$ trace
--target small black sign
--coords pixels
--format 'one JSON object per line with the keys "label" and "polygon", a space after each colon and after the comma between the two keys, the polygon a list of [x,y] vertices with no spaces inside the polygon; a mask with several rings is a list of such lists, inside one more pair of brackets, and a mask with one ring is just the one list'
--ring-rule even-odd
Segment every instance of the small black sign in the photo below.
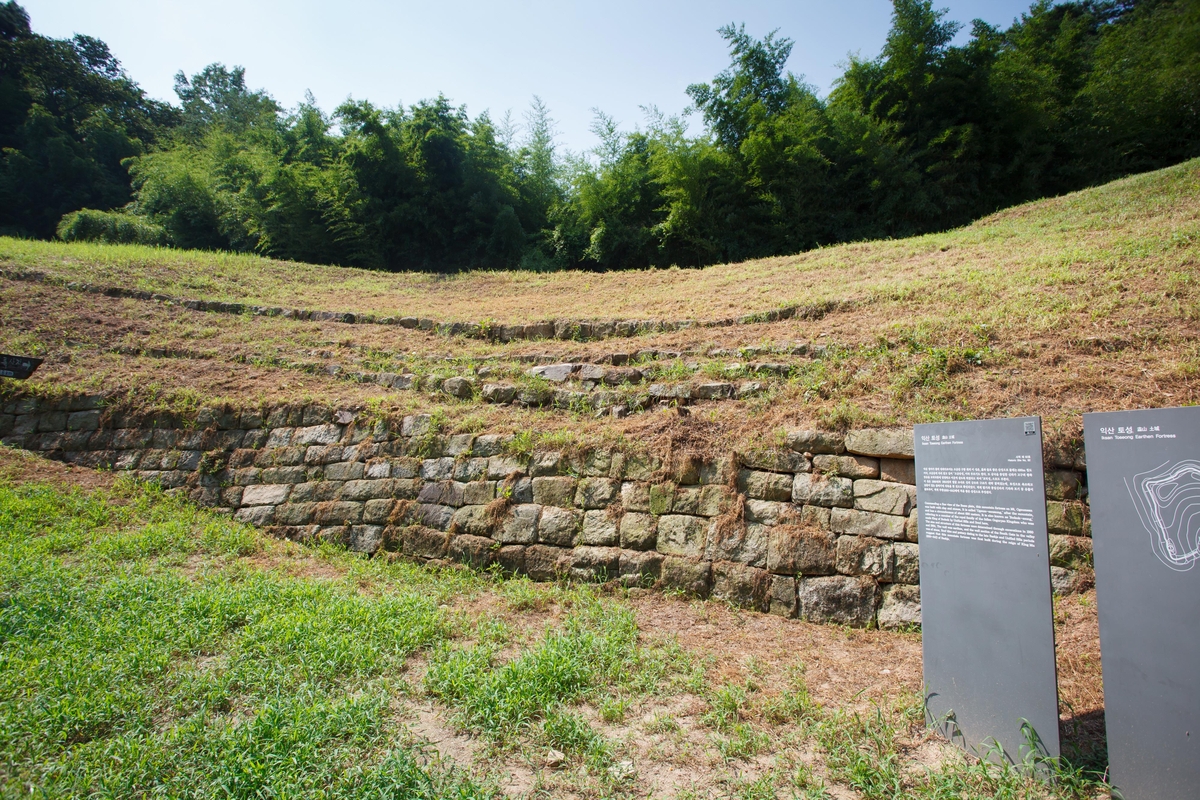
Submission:
{"label": "small black sign", "polygon": [[26,379],[44,362],[41,358],[0,354],[0,377],[18,379]]}

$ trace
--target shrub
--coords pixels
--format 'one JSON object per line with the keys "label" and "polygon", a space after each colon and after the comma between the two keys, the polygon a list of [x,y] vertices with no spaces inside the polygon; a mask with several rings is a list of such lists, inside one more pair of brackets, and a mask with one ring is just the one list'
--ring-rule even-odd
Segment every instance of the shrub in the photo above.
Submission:
{"label": "shrub", "polygon": [[85,209],[65,214],[57,226],[57,236],[64,241],[96,241],[108,243],[137,244],[156,246],[171,246],[171,240],[164,228],[137,216],[120,212]]}

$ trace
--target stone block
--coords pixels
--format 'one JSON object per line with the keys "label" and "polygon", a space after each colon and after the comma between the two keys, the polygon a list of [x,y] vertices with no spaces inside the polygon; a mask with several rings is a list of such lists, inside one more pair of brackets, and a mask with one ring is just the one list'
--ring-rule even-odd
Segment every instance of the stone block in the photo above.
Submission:
{"label": "stone block", "polygon": [[652,480],[656,473],[661,467],[661,461],[653,456],[645,455],[630,455],[626,457],[625,470],[625,476],[628,480],[643,482]]}
{"label": "stone block", "polygon": [[745,470],[739,470],[737,481],[739,491],[754,499],[774,501],[787,501],[791,499],[794,477],[790,475],[759,471]]}
{"label": "stone block", "polygon": [[539,477],[532,479],[533,499],[536,504],[566,508],[570,508],[574,506],[577,484],[576,479],[569,477]]}
{"label": "stone block", "polygon": [[[531,544],[538,541],[538,530],[542,507],[534,504],[522,504],[509,507],[499,528],[492,535],[495,540],[504,544]],[[478,535],[487,535],[486,531]],[[467,531],[473,533],[478,531]]]}
{"label": "stone block", "polygon": [[744,507],[745,519],[750,522],[769,525],[777,524],[783,518],[794,511],[794,506],[790,503],[761,500],[747,500]]}
{"label": "stone block", "polygon": [[314,522],[320,525],[335,525],[356,524],[360,522],[364,506],[361,502],[334,501],[319,504],[314,513]]}
{"label": "stone block", "polygon": [[365,463],[364,470],[364,478],[369,479],[387,479],[392,477],[392,463],[386,459],[374,459]]}
{"label": "stone block", "polygon": [[899,459],[881,458],[880,463],[880,480],[911,485],[915,485],[915,461],[908,459]]}
{"label": "stone block", "polygon": [[348,546],[349,551],[373,554],[380,549],[383,538],[383,526],[377,525],[355,525],[350,527]]}
{"label": "stone block", "polygon": [[448,550],[448,555],[451,559],[469,566],[475,569],[485,569],[492,563],[494,542],[490,539],[482,537],[467,535],[459,535],[452,538]]}
{"label": "stone block", "polygon": [[908,584],[915,585],[919,584],[919,547],[916,543],[902,542],[897,542],[893,544],[894,552],[894,567],[893,582],[900,584]]}
{"label": "stone block", "polygon": [[1047,519],[1048,531],[1052,534],[1072,536],[1081,536],[1090,535],[1090,526],[1086,524],[1083,503],[1068,501],[1048,501],[1047,506]]}
{"label": "stone block", "polygon": [[619,575],[619,568],[620,550],[615,547],[591,546],[577,546],[570,553],[570,566],[569,575],[573,580],[603,582],[616,579]]}
{"label": "stone block", "polygon": [[395,501],[390,499],[374,499],[364,502],[363,522],[370,524],[385,524],[389,522],[391,514],[395,505]]}
{"label": "stone block", "polygon": [[481,396],[484,401],[489,403],[504,404],[508,404],[512,402],[516,395],[518,389],[514,386],[490,383],[484,383],[481,388]]}
{"label": "stone block", "polygon": [[913,433],[911,429],[862,429],[849,431],[845,436],[845,446],[847,451],[853,454],[887,458],[913,458]]}
{"label": "stone block", "polygon": [[417,498],[418,502],[422,503],[460,507],[464,505],[463,490],[464,485],[448,480],[443,480],[437,482],[427,483],[422,486]]}
{"label": "stone block", "polygon": [[695,399],[706,400],[721,400],[733,398],[734,393],[734,384],[723,382],[701,384],[695,387],[694,393]]}
{"label": "stone block", "polygon": [[797,606],[797,581],[793,577],[781,575],[772,575],[770,581],[770,597],[768,610],[771,614],[787,618],[795,617]]}
{"label": "stone block", "polygon": [[67,414],[63,412],[49,412],[41,415],[36,429],[41,432],[60,432],[67,429]]}
{"label": "stone block", "polygon": [[[464,506],[456,510],[452,516],[450,532],[480,536],[488,536],[491,532],[491,520],[484,506],[475,505],[473,506]],[[525,539],[530,542],[533,539]]]}
{"label": "stone block", "polygon": [[750,522],[744,525],[723,526],[713,521],[708,527],[705,558],[712,561],[724,560],[746,564],[757,567],[764,567],[767,559],[769,528],[762,524]]}
{"label": "stone block", "polygon": [[629,587],[650,587],[659,581],[664,557],[656,552],[649,551],[635,552],[624,550],[620,553],[618,569],[620,584]]}
{"label": "stone block", "polygon": [[493,456],[488,459],[487,478],[491,480],[504,480],[514,473],[524,473],[527,468],[527,462],[524,457],[516,456]]}
{"label": "stone block", "polygon": [[243,490],[242,504],[246,506],[267,505],[277,505],[285,502],[292,488],[292,484],[283,484],[281,485],[254,485],[248,486]]}
{"label": "stone block", "polygon": [[1065,595],[1081,592],[1089,588],[1090,582],[1086,580],[1084,571],[1055,566],[1050,567],[1052,590],[1055,595]]}
{"label": "stone block", "polygon": [[849,508],[853,506],[853,481],[847,478],[809,473],[802,473],[795,476],[793,483],[791,498],[794,503],[831,507]]}
{"label": "stone block", "polygon": [[237,485],[246,486],[257,484],[261,482],[261,469],[251,467],[232,471],[232,482]]}
{"label": "stone block", "polygon": [[905,540],[906,518],[898,516],[850,509],[835,508],[831,512],[831,528],[836,533],[846,535],[872,537],[893,540]]}
{"label": "stone block", "polygon": [[563,461],[562,453],[558,451],[546,451],[533,454],[529,468],[530,477],[538,477],[557,476],[562,469]]}
{"label": "stone block", "polygon": [[883,589],[882,600],[878,613],[878,624],[881,629],[890,630],[919,627],[921,623],[921,603],[919,586],[901,585],[897,584]]}
{"label": "stone block", "polygon": [[482,458],[457,458],[452,471],[453,479],[460,482],[473,482],[486,479],[488,475],[488,459]]}
{"label": "stone block", "polygon": [[617,520],[604,510],[589,510],[584,513],[582,529],[579,540],[580,544],[586,546],[602,546],[607,547],[617,545],[619,540],[617,524]]}
{"label": "stone block", "polygon": [[450,530],[455,509],[452,507],[434,504],[419,504],[413,512],[416,519],[420,521],[424,526],[444,531]]}
{"label": "stone block", "polygon": [[672,511],[679,514],[700,515],[700,503],[702,488],[698,486],[676,488],[672,506]]}
{"label": "stone block", "polygon": [[856,627],[867,627],[874,620],[879,596],[879,586],[873,577],[853,577],[837,575],[822,577],[801,578],[798,589],[799,611],[800,617],[810,622],[831,623]]}
{"label": "stone block", "polygon": [[525,548],[523,571],[533,580],[544,581],[555,580],[569,571],[571,562],[571,551],[563,548],[549,546],[542,544],[536,544]]}
{"label": "stone block", "polygon": [[619,527],[621,547],[632,550],[651,550],[655,549],[657,533],[657,520],[654,515],[636,512],[627,512],[622,515]]}
{"label": "stone block", "polygon": [[582,517],[581,513],[571,509],[554,506],[543,506],[541,513],[538,528],[538,537],[540,542],[561,547],[569,547],[574,545],[580,528]]}
{"label": "stone block", "polygon": [[790,449],[799,453],[828,454],[840,454],[845,452],[844,435],[837,433],[810,431],[794,431],[787,434],[787,443]]}
{"label": "stone block", "polygon": [[1049,534],[1049,548],[1050,562],[1052,566],[1076,569],[1083,567],[1090,567],[1092,562],[1092,541],[1089,537]]}
{"label": "stone block", "polygon": [[622,505],[626,511],[646,512],[650,511],[650,497],[648,484],[637,482],[627,481],[622,484],[621,493],[621,499]]}
{"label": "stone block", "polygon": [[467,505],[485,505],[496,498],[496,482],[492,481],[473,481],[473,482],[462,484],[463,502]]}
{"label": "stone block", "polygon": [[342,461],[344,449],[341,445],[312,445],[305,450],[304,463],[308,465],[317,466],[322,466]]}
{"label": "stone block", "polygon": [[711,517],[718,516],[725,510],[729,495],[729,491],[725,486],[717,485],[705,485],[700,490],[697,513],[702,516]]}
{"label": "stone block", "polygon": [[907,485],[874,480],[855,480],[854,485],[854,508],[864,511],[902,516],[906,516],[916,503],[916,487]]}
{"label": "stone block", "polygon": [[701,558],[705,550],[708,521],[702,518],[682,515],[664,515],[658,519],[657,551],[667,555]]}
{"label": "stone block", "polygon": [[264,447],[269,448],[281,448],[291,445],[295,430],[295,428],[285,427],[271,429]]}
{"label": "stone block", "polygon": [[233,516],[237,521],[261,527],[269,525],[274,521],[275,507],[267,505],[240,508]]}
{"label": "stone block", "polygon": [[664,589],[679,591],[692,596],[703,597],[708,597],[711,575],[711,562],[672,557],[665,557],[661,565],[661,584]]}
{"label": "stone block", "polygon": [[1080,499],[1083,495],[1083,488],[1079,473],[1066,470],[1046,470],[1044,474],[1045,497],[1049,500],[1063,501]]}
{"label": "stone block", "polygon": [[854,479],[867,479],[878,478],[880,474],[879,459],[863,456],[841,456],[824,454],[814,456],[812,462],[812,470],[822,474],[839,476]]}
{"label": "stone block", "polygon": [[718,561],[712,565],[712,579],[711,596],[716,599],[723,600],[739,607],[762,611],[769,610],[770,600],[771,576],[767,571],[737,563]]}
{"label": "stone block", "polygon": [[767,449],[747,453],[740,456],[740,461],[742,465],[752,470],[764,470],[788,473],[789,479],[791,473],[807,472],[811,471],[812,466],[806,457],[802,453],[791,450]]}
{"label": "stone block", "polygon": [[474,383],[467,378],[455,376],[443,381],[442,386],[442,391],[451,396],[461,399],[470,399],[474,393]]}
{"label": "stone block", "polygon": [[533,503],[532,479],[523,476],[518,478],[515,482],[511,482],[507,479],[503,482],[497,483],[497,492],[499,493],[502,487],[511,486],[511,501],[517,503]]}
{"label": "stone block", "polygon": [[620,488],[620,482],[608,478],[590,477],[579,480],[575,498],[575,505],[585,509],[602,509],[616,501]]}
{"label": "stone block", "polygon": [[416,437],[428,435],[436,432],[432,416],[427,414],[419,414],[404,417],[401,426],[401,434],[405,437]]}
{"label": "stone block", "polygon": [[435,481],[452,480],[455,464],[455,459],[448,457],[423,459],[420,470],[420,477],[426,480]]}
{"label": "stone block", "polygon": [[770,572],[792,575],[802,574],[808,576],[834,574],[836,562],[836,541],[834,535],[826,530],[805,526],[788,526],[771,527],[769,534],[766,566]]}
{"label": "stone block", "polygon": [[842,536],[837,539],[837,570],[840,574],[856,576],[868,575],[882,582],[891,582],[894,574],[894,549],[892,543],[884,540],[861,536]]}
{"label": "stone block", "polygon": [[442,558],[446,556],[451,535],[446,532],[417,525],[404,527],[401,537],[401,548],[403,553],[410,556],[422,558]]}
{"label": "stone block", "polygon": [[345,500],[365,501],[388,498],[392,496],[393,490],[392,480],[348,480],[343,487],[341,498]]}
{"label": "stone block", "polygon": [[676,487],[673,482],[649,485],[649,509],[651,513],[659,515],[672,513]]}
{"label": "stone block", "polygon": [[806,527],[827,531],[832,530],[831,523],[831,509],[819,506],[806,505],[801,508],[800,515],[800,524]]}
{"label": "stone block", "polygon": [[905,523],[905,539],[910,542],[918,542],[919,538],[919,509],[913,509]]}
{"label": "stone block", "polygon": [[[304,467],[298,466],[289,466],[287,467],[269,467],[262,470],[260,477],[263,483],[272,484],[298,484],[306,481],[306,471]],[[189,457],[181,457],[178,463],[180,467],[189,468],[194,468],[193,463],[197,466],[201,455],[200,451],[186,451]]]}
{"label": "stone block", "polygon": [[70,431],[93,431],[98,429],[99,425],[101,412],[96,410],[82,411],[70,413],[67,417],[66,422],[66,429]]}
{"label": "stone block", "polygon": [[297,445],[331,445],[340,441],[342,436],[342,430],[340,426],[328,424],[296,428],[291,438],[290,444]]}
{"label": "stone block", "polygon": [[421,460],[409,457],[401,457],[390,459],[392,478],[407,479],[411,479],[420,477],[423,464]]}

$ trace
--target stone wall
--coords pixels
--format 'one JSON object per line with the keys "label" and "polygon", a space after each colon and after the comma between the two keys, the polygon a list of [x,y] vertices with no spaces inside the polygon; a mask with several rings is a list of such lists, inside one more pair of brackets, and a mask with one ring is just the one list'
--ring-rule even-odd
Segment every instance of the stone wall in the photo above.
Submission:
{"label": "stone wall", "polygon": [[[529,575],[533,579],[617,580],[626,585],[659,586],[779,615],[856,626],[900,627],[919,623],[919,534],[911,430],[857,430],[844,434],[796,430],[779,449],[709,461],[688,457],[668,466],[651,456],[597,450],[584,454],[515,452],[516,436],[439,434],[430,416],[406,416],[398,429],[351,412],[312,405],[253,410],[203,410],[192,418],[123,415],[95,396],[55,400],[17,399],[0,407],[0,441],[70,463],[125,471],[286,538],[333,541],[365,554],[463,563]],[[1048,453],[1046,482],[1055,591],[1082,589],[1091,551],[1086,512],[1086,473],[1076,459]]]}

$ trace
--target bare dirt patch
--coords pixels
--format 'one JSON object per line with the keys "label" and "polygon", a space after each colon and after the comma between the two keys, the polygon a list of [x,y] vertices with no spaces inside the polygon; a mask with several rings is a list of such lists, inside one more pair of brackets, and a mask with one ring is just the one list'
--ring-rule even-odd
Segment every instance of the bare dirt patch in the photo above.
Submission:
{"label": "bare dirt patch", "polygon": [[111,488],[118,476],[111,472],[99,471],[48,460],[29,452],[0,446],[0,482],[17,485],[29,483],[43,483],[64,487],[75,487],[87,492]]}

